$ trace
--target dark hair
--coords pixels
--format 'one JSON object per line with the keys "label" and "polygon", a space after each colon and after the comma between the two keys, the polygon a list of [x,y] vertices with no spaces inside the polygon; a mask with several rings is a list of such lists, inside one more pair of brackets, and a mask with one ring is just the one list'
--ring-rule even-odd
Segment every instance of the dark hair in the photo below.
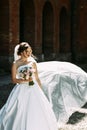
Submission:
{"label": "dark hair", "polygon": [[17,54],[20,55],[21,55],[21,53],[29,47],[31,47],[26,43],[22,44],[22,42],[19,46]]}
{"label": "dark hair", "polygon": [[[17,50],[17,55],[21,55],[21,53],[29,47],[32,49],[30,45],[28,44],[30,43],[25,42],[21,42],[19,45],[18,52]],[[31,55],[36,61],[37,59],[37,57],[32,54]]]}

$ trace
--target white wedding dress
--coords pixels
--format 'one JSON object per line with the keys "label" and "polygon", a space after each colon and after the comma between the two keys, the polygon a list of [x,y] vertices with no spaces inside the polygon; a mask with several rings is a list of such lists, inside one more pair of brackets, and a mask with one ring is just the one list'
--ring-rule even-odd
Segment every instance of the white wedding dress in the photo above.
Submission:
{"label": "white wedding dress", "polygon": [[55,114],[57,121],[59,125],[58,126],[61,124],[65,124],[68,120],[72,113],[78,110],[87,102],[87,73],[84,71],[79,67],[73,64],[68,62],[54,61],[51,61],[47,62],[42,62],[37,64],[38,69],[39,73],[39,76],[43,86],[43,90],[48,99],[51,104]]}
{"label": "white wedding dress", "polygon": [[[11,93],[10,94],[8,99],[6,103],[2,108],[0,111],[0,130],[58,130],[57,125],[56,119],[54,113],[48,100],[41,89],[38,85],[33,75],[34,85],[29,86],[29,84],[28,82],[15,85]],[[32,64],[30,62],[29,64],[21,66],[18,68],[18,72],[17,77],[20,78],[19,73],[19,71],[23,69],[26,66],[32,66]]]}

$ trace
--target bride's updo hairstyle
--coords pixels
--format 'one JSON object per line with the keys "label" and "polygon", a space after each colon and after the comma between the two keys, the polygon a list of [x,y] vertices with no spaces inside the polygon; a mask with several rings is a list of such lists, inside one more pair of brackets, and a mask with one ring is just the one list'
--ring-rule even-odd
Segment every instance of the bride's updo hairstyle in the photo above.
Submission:
{"label": "bride's updo hairstyle", "polygon": [[[28,48],[30,47],[31,48],[30,45],[27,42],[22,42],[22,43],[20,43],[19,47],[17,52],[17,55],[21,55],[22,52]],[[31,49],[32,50],[32,49]]]}
{"label": "bride's updo hairstyle", "polygon": [[[16,57],[20,56],[22,52],[28,48],[28,47],[31,48],[31,52],[32,52],[32,50],[31,45],[30,47],[29,43],[25,42],[21,42],[18,46],[18,50],[17,48],[16,53],[18,56],[14,56],[17,58],[15,59],[19,59]],[[37,60],[37,57],[35,56],[31,53],[31,56],[33,58],[36,60]]]}

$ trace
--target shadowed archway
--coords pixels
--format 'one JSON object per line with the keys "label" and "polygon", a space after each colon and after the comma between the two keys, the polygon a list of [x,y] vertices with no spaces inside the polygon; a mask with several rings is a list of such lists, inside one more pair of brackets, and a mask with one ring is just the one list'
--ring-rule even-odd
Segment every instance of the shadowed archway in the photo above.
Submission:
{"label": "shadowed archway", "polygon": [[67,11],[65,7],[62,7],[61,11],[60,12],[60,23],[59,27],[60,27],[59,37],[60,39],[59,40],[60,44],[59,48],[59,52],[62,53],[70,52],[70,37],[69,33],[70,35],[69,30],[69,24]]}
{"label": "shadowed archway", "polygon": [[35,38],[35,9],[33,0],[32,1],[30,0],[21,0],[20,5],[20,43],[22,41],[26,41],[30,43],[31,45],[32,43],[32,48],[34,46]]}
{"label": "shadowed archway", "polygon": [[53,53],[53,43],[54,45],[53,41],[54,27],[54,23],[53,10],[52,6],[50,2],[46,2],[43,9],[42,22],[42,53],[46,56],[48,56]]}

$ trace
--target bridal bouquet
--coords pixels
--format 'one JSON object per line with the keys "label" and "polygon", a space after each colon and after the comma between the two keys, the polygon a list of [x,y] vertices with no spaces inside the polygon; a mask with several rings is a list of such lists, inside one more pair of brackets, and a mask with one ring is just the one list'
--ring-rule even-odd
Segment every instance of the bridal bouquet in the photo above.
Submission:
{"label": "bridal bouquet", "polygon": [[20,77],[21,77],[26,80],[27,79],[29,79],[29,85],[33,85],[34,83],[32,77],[33,72],[34,72],[32,68],[33,67],[25,67],[21,69],[20,72]]}

